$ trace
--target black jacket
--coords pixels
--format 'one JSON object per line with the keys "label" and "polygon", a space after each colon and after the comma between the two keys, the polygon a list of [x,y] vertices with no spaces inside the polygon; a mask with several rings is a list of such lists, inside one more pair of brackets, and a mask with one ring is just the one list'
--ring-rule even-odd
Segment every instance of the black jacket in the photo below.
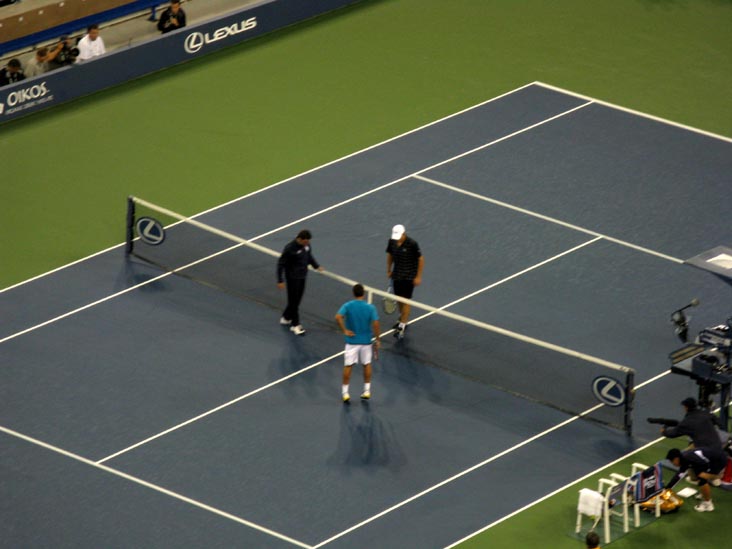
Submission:
{"label": "black jacket", "polygon": [[[183,9],[179,9],[177,15],[173,16],[172,10],[168,6],[161,14],[157,27],[164,34],[186,26],[186,16]],[[174,16],[177,19],[178,25],[173,24],[171,20]]]}
{"label": "black jacket", "polygon": [[319,269],[319,265],[312,254],[312,250],[310,246],[301,246],[295,239],[286,245],[277,263],[277,281],[281,283],[285,278],[290,279],[305,279],[307,275],[308,265],[312,265],[315,269]]}
{"label": "black jacket", "polygon": [[704,410],[700,409],[695,409],[688,412],[682,421],[676,426],[669,426],[664,428],[663,433],[666,437],[675,438],[682,436],[690,436],[695,447],[702,447],[714,449],[722,449],[721,440],[717,431],[716,421],[716,417]]}

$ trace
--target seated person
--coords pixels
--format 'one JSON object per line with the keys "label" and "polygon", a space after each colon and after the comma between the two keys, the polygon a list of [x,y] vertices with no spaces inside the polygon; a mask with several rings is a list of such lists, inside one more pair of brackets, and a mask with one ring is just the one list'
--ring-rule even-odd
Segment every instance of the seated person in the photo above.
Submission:
{"label": "seated person", "polygon": [[13,58],[9,60],[6,67],[0,69],[0,86],[3,86],[23,80],[26,78],[20,62],[18,59]]}
{"label": "seated person", "polygon": [[665,487],[670,489],[686,476],[691,468],[699,480],[698,483],[703,500],[694,509],[701,512],[708,512],[715,511],[711,496],[711,488],[709,482],[718,478],[719,473],[723,470],[726,465],[727,459],[726,454],[720,449],[699,448],[683,451],[673,447],[668,453],[666,458],[677,467],[678,471]]}
{"label": "seated person", "polygon": [[182,28],[186,26],[186,15],[180,6],[180,0],[171,0],[170,6],[163,11],[158,22],[157,27],[163,34]]}
{"label": "seated person", "polygon": [[101,38],[98,25],[94,24],[89,27],[86,35],[81,39],[77,45],[79,50],[79,54],[76,59],[76,64],[105,54],[106,50],[103,39]]}

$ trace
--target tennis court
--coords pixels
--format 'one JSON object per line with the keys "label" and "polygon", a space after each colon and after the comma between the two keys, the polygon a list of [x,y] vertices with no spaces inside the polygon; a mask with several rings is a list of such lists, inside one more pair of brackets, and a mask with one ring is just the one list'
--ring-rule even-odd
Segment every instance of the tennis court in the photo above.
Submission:
{"label": "tennis court", "polygon": [[[477,346],[468,329],[430,332],[430,340],[469,349],[497,375],[539,386],[544,397],[529,401],[452,371],[448,356],[426,361],[417,345],[431,319],[415,321],[403,346],[388,341],[375,371],[372,403],[343,407],[339,399],[342,340],[318,309],[322,300],[346,301],[350,294],[319,296],[314,273],[303,306],[308,336],[297,339],[278,325],[279,309],[208,287],[126,256],[120,246],[1,293],[2,308],[19,312],[1,319],[3,468],[9,472],[5,513],[19,518],[3,526],[9,545],[37,545],[60,538],[76,546],[103,546],[113,532],[118,545],[178,546],[185,545],[275,547],[444,547],[655,439],[658,432],[642,418],[668,413],[668,405],[695,391],[692,382],[667,375],[667,354],[677,346],[667,316],[694,296],[702,302],[695,321],[715,325],[728,315],[726,283],[682,261],[732,239],[723,197],[732,171],[731,141],[535,83],[196,216],[202,222],[278,251],[304,226],[314,233],[314,253],[325,269],[375,287],[384,287],[384,250],[390,226],[403,222],[426,256],[425,281],[414,296],[418,301],[635,370],[634,435],[546,406],[548,400],[581,408],[591,390],[579,394],[560,377],[529,375],[519,367],[528,355],[533,366],[561,367],[555,352],[540,348]],[[274,277],[274,259],[254,275]],[[249,272],[233,273],[245,285]]]}

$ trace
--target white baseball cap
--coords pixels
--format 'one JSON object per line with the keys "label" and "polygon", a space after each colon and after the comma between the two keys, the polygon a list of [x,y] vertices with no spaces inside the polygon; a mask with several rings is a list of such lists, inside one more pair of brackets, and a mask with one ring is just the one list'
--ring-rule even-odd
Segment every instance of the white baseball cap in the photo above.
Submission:
{"label": "white baseball cap", "polygon": [[400,224],[393,226],[392,231],[391,238],[394,240],[399,240],[405,232],[405,227]]}

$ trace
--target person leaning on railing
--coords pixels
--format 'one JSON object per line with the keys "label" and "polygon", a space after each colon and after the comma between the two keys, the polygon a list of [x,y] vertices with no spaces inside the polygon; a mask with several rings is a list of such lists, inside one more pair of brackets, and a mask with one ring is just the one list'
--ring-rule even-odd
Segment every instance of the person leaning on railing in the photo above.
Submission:
{"label": "person leaning on railing", "polygon": [[180,0],[172,0],[170,6],[163,11],[158,22],[157,27],[163,34],[182,28],[186,26],[186,15],[184,11],[180,6]]}

